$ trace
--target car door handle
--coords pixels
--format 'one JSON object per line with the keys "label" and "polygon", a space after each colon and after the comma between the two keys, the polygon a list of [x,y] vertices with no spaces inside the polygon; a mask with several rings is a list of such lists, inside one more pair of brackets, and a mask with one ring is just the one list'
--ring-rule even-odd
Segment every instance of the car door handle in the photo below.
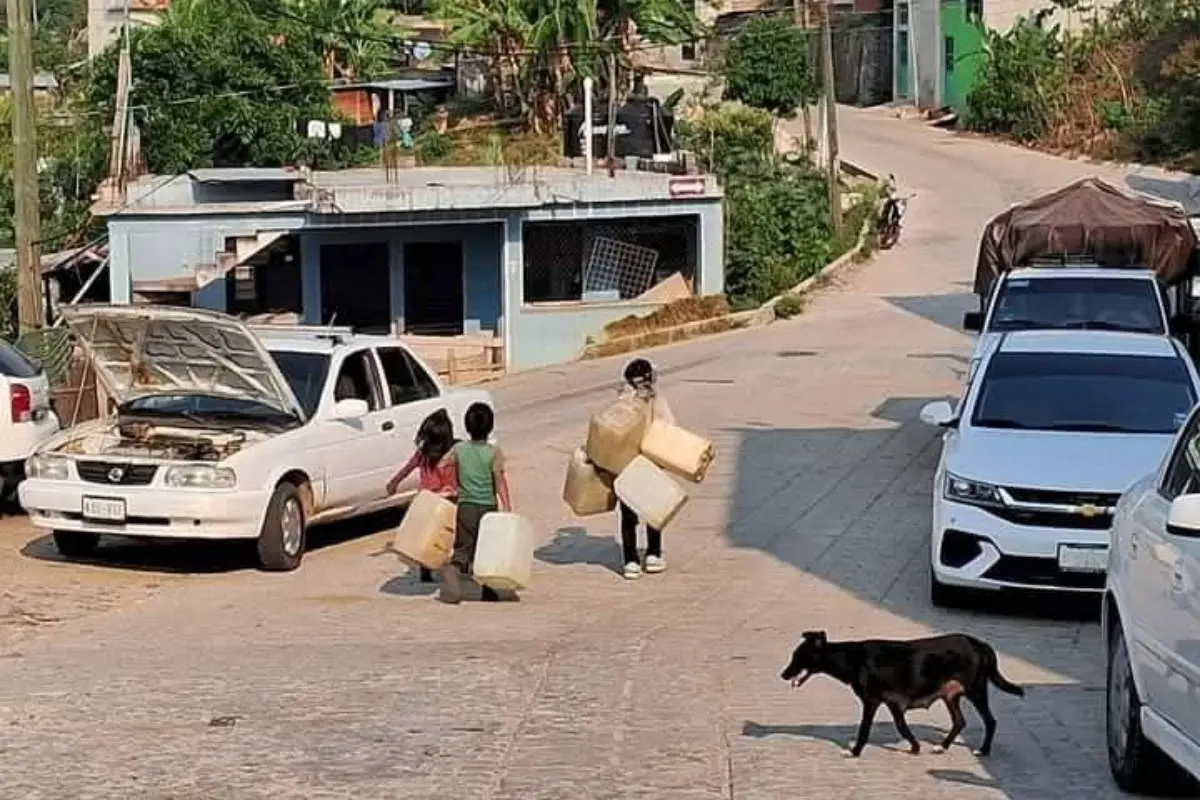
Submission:
{"label": "car door handle", "polygon": [[1172,578],[1172,590],[1175,592],[1183,592],[1185,589],[1185,583],[1182,562],[1176,562],[1173,569]]}
{"label": "car door handle", "polygon": [[1130,553],[1132,559],[1137,557],[1140,538],[1139,533],[1135,532],[1130,535]]}
{"label": "car door handle", "polygon": [[393,430],[395,426],[394,422],[390,421],[385,421],[381,426],[382,431],[387,432]]}

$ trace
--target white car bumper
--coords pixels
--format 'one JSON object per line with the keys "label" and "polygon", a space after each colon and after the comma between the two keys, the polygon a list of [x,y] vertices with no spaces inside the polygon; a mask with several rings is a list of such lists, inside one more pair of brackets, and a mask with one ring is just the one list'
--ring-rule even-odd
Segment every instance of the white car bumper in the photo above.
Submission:
{"label": "white car bumper", "polygon": [[0,463],[23,462],[44,442],[60,430],[60,423],[53,411],[46,411],[43,417],[34,421],[6,425],[0,432]]}
{"label": "white car bumper", "polygon": [[[138,487],[113,487],[70,480],[62,481],[30,479],[19,485],[19,499],[33,525],[44,529],[155,538],[196,539],[242,539],[257,538],[270,494],[265,491],[219,491],[175,490],[156,486]],[[84,497],[119,501],[124,503],[124,521],[101,521],[83,518]]]}
{"label": "white car bumper", "polygon": [[1108,529],[1065,528],[1018,524],[974,506],[949,501],[939,497],[935,502],[932,543],[932,569],[937,580],[948,585],[986,589],[1038,589],[1074,592],[1098,592],[1104,588],[1104,567],[1111,535]]}

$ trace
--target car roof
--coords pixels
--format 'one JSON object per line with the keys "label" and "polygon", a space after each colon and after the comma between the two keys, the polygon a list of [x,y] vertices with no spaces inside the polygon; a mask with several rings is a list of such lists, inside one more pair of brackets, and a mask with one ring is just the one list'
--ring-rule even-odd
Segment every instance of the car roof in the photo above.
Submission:
{"label": "car roof", "polygon": [[284,327],[251,326],[251,330],[263,343],[268,350],[331,354],[341,349],[354,349],[365,346],[404,346],[399,340],[386,336],[346,333],[338,330],[330,331],[314,328],[307,329]]}
{"label": "car roof", "polygon": [[1143,280],[1152,281],[1156,280],[1156,273],[1149,269],[1137,267],[1120,268],[1093,266],[1066,266],[1062,267],[1029,267],[1014,269],[1007,273],[1008,279],[1051,279],[1074,278],[1125,280]]}
{"label": "car roof", "polygon": [[1013,353],[1039,353],[1084,354],[1178,358],[1179,354],[1174,342],[1170,337],[1162,335],[1117,331],[1075,330],[1030,330],[1006,333],[994,352]]}

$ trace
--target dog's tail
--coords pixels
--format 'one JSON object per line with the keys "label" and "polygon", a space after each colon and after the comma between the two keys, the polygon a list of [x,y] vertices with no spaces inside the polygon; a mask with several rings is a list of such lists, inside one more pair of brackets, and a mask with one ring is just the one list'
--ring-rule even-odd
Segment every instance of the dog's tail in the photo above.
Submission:
{"label": "dog's tail", "polygon": [[1009,694],[1021,697],[1025,696],[1024,688],[1011,682],[1000,673],[998,666],[998,659],[995,651],[988,643],[979,641],[984,657],[984,666],[988,680],[1000,690]]}

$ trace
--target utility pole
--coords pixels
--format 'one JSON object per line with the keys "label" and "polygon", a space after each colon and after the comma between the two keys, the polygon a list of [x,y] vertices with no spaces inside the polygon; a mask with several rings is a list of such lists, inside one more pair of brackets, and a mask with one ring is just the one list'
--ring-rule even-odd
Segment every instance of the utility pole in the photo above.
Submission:
{"label": "utility pole", "polygon": [[608,88],[608,110],[606,131],[607,139],[607,164],[610,177],[615,177],[616,105],[617,56],[615,50],[610,54],[609,65]]}
{"label": "utility pole", "polygon": [[36,134],[33,101],[32,27],[33,17],[30,0],[6,0],[9,32],[9,69],[11,78],[13,157],[13,180],[18,280],[18,320],[21,333],[42,327],[44,320],[43,296],[40,269],[40,204],[38,191]]}
{"label": "utility pole", "polygon": [[[804,153],[806,158],[810,158],[813,147],[813,132],[810,105],[806,99],[802,107],[802,119],[804,138]],[[808,42],[807,32],[809,28],[808,4],[812,0],[793,0],[793,17],[795,25],[806,32],[805,41]]]}
{"label": "utility pole", "polygon": [[824,90],[825,120],[828,155],[827,179],[831,214],[835,234],[840,236],[843,226],[843,219],[841,203],[839,151],[837,125],[836,96],[832,55],[832,36],[829,10],[827,0],[818,0],[821,14],[821,45],[822,79]]}

